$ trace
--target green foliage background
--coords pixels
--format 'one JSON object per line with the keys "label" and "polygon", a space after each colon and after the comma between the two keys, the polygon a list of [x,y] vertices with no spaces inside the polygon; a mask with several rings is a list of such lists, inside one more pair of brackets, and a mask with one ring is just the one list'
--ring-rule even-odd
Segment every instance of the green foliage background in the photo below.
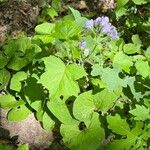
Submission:
{"label": "green foliage background", "polygon": [[[53,22],[44,22],[36,26],[35,31],[35,35],[31,37],[21,36],[16,39],[9,39],[2,47],[0,53],[0,89],[5,91],[6,95],[0,97],[0,108],[9,109],[8,116],[8,121],[20,121],[26,118],[30,114],[34,112],[37,118],[42,124],[43,129],[50,131],[54,128],[57,123],[60,127],[60,133],[62,136],[64,144],[71,150],[77,150],[116,149],[123,150],[149,149],[150,147],[150,68],[150,47],[148,39],[150,30],[150,16],[146,14],[143,16],[135,16],[131,19],[129,16],[135,15],[139,6],[146,8],[148,4],[149,0],[136,0],[128,1],[118,0],[115,14],[119,32],[121,33],[119,40],[114,40],[107,36],[101,34],[97,34],[94,30],[89,31],[85,30],[84,25],[87,18],[82,16],[77,10],[69,7],[69,14],[62,18],[57,20],[59,1],[53,5],[50,9],[46,8],[44,13],[49,11],[54,13],[49,17],[53,18]],[[86,56],[84,50],[79,47],[80,41],[86,41],[87,45],[85,50],[89,50]],[[19,150],[24,149],[28,149],[27,145],[23,145]],[[125,22],[123,26],[119,24]]]}

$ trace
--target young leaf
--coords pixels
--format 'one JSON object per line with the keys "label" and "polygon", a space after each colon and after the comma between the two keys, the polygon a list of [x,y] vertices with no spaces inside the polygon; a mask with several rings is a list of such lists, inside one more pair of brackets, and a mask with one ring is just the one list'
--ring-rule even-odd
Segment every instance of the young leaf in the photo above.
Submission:
{"label": "young leaf", "polygon": [[123,48],[124,52],[127,54],[131,54],[140,53],[141,49],[140,50],[141,44],[137,43],[136,44],[130,43],[126,44],[125,44]]}
{"label": "young leaf", "polygon": [[52,19],[57,16],[58,16],[58,14],[56,10],[52,7],[48,7],[50,8],[45,8],[45,10],[44,10],[46,15],[50,16]]}
{"label": "young leaf", "polygon": [[142,43],[140,39],[138,34],[136,34],[132,36],[132,42],[135,44],[141,45]]}
{"label": "young leaf", "polygon": [[84,129],[83,130],[81,126],[80,128],[80,122],[77,123],[79,124],[62,124],[60,130],[62,137],[63,135],[63,140],[66,146],[72,150],[94,150],[99,149],[99,148],[101,145],[105,135],[104,132],[103,128],[100,125],[99,119],[99,115],[95,113],[94,113],[91,119],[92,120],[89,120],[85,121]]}
{"label": "young leaf", "polygon": [[133,63],[131,58],[123,53],[124,52],[120,52],[116,53],[116,55],[114,57],[113,62],[113,66],[123,70],[128,73],[130,73],[130,67],[133,66]]}
{"label": "young leaf", "polygon": [[150,67],[147,61],[144,61],[140,60],[136,62],[135,65],[137,70],[139,74],[143,76],[145,78],[149,76],[150,74]]}
{"label": "young leaf", "polygon": [[120,8],[119,8],[115,11],[116,17],[117,19],[124,15],[126,15],[127,11],[127,8],[123,7]]}
{"label": "young leaf", "polygon": [[59,21],[60,22],[56,23],[54,37],[58,39],[62,39],[66,40],[71,38],[75,36],[79,36],[79,35],[81,32],[82,31],[80,26],[74,21],[73,20],[65,19],[67,20]]}
{"label": "young leaf", "polygon": [[75,20],[81,17],[81,15],[79,11],[74,9],[70,7],[69,8],[75,19]]}
{"label": "young leaf", "polygon": [[129,0],[117,0],[117,8],[120,8],[127,4]]}
{"label": "young leaf", "polygon": [[134,116],[136,117],[133,119],[137,120],[146,121],[144,120],[150,119],[150,113],[149,109],[142,105],[143,106],[137,105],[136,104],[136,108],[132,110],[128,111]]}
{"label": "young leaf", "polygon": [[81,78],[86,75],[86,74],[83,68],[80,66],[73,64],[75,65],[71,65],[65,66],[65,65],[60,59],[54,56],[48,56],[50,57],[43,58],[43,60],[45,64],[45,68],[46,72],[44,72],[41,76],[39,80],[39,83],[43,84],[49,91],[51,96],[62,96],[60,95],[67,96],[73,96],[71,95],[78,96],[76,95],[80,92],[78,84],[76,80],[80,78]]}
{"label": "young leaf", "polygon": [[55,28],[55,24],[51,23],[48,23],[46,22],[41,24],[36,26],[35,28],[35,32],[39,34],[42,34],[46,35],[51,34],[54,28]]}
{"label": "young leaf", "polygon": [[25,72],[21,71],[22,72],[16,72],[18,73],[14,74],[11,80],[10,87],[10,89],[14,90],[19,92],[21,89],[21,81],[25,80],[27,78],[27,74]]}
{"label": "young leaf", "polygon": [[84,17],[82,17],[79,11],[74,9],[70,7],[69,8],[74,18],[76,23],[82,27],[83,27],[87,19]]}
{"label": "young leaf", "polygon": [[55,38],[50,35],[35,35],[34,37],[33,35],[33,40],[40,40],[45,44],[51,43],[54,44],[55,40]]}
{"label": "young leaf", "polygon": [[9,121],[21,121],[27,118],[31,113],[31,111],[24,105],[19,106],[21,107],[17,107],[10,110],[7,115]]}
{"label": "young leaf", "polygon": [[12,95],[2,95],[4,96],[0,96],[0,107],[4,108],[5,109],[13,108],[24,104],[24,101],[23,100],[17,101],[16,100]]}
{"label": "young leaf", "polygon": [[121,117],[117,114],[114,116],[107,116],[107,121],[109,125],[108,128],[112,130],[114,132],[121,135],[125,135],[130,134],[130,130],[129,126],[126,121],[125,119],[121,119]]}
{"label": "young leaf", "polygon": [[60,0],[52,0],[51,6],[52,4],[52,6],[57,12],[60,11],[61,7],[61,5],[62,1]]}

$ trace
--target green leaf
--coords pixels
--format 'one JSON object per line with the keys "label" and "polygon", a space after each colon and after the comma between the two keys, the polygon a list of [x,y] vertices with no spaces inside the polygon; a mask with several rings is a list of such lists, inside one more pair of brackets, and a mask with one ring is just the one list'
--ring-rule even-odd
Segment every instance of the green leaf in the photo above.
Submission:
{"label": "green leaf", "polygon": [[27,77],[27,73],[26,73],[22,71],[20,72],[16,72],[18,73],[14,74],[11,80],[10,87],[10,89],[14,90],[19,92],[21,89],[21,85],[22,87],[21,82],[21,81],[25,80]]}
{"label": "green leaf", "polygon": [[[140,147],[142,148],[143,144],[142,143],[143,139],[141,138],[139,138],[139,136],[142,132],[142,130],[143,124],[141,123],[136,123],[136,125],[131,131],[128,124],[125,119],[121,119],[121,117],[117,114],[114,116],[108,116],[107,119],[108,125],[109,123],[108,128],[110,129],[114,132],[118,134],[122,135],[122,138],[118,140],[118,139],[115,140],[108,145],[108,149],[114,150],[118,149],[121,150],[128,149],[126,150],[131,149],[132,146],[134,150],[135,149],[136,149]],[[126,138],[124,137],[125,135],[126,137]]]}
{"label": "green leaf", "polygon": [[124,52],[127,54],[131,54],[140,53],[141,50],[140,49],[141,45],[140,44],[136,44],[128,43],[129,44],[125,44],[123,48]]}
{"label": "green leaf", "polygon": [[92,114],[96,111],[98,112],[99,111],[105,112],[107,111],[113,106],[115,101],[116,101],[119,96],[120,95],[113,93],[115,92],[110,92],[106,89],[103,90],[95,95],[92,95],[92,92],[90,91],[80,94],[75,101],[73,107],[73,114],[76,119],[83,120],[83,121],[91,118]]}
{"label": "green leaf", "polygon": [[33,38],[33,40],[40,40],[45,44],[51,43],[54,44],[55,40],[55,38],[54,38],[50,35],[35,35]]}
{"label": "green leaf", "polygon": [[62,1],[60,0],[52,0],[51,6],[52,4],[52,6],[57,12],[61,10],[61,5]]}
{"label": "green leaf", "polygon": [[95,95],[94,94],[95,99],[94,100],[96,107],[99,110],[103,112],[107,112],[108,110],[112,108],[116,100],[119,98],[120,94],[121,91],[113,92],[108,91],[108,89],[105,89],[103,90]]}
{"label": "green leaf", "polygon": [[5,88],[7,87],[5,86],[7,86],[10,79],[10,74],[6,69],[2,69],[1,71],[0,69],[0,90],[1,90]]}
{"label": "green leaf", "polygon": [[130,67],[133,66],[133,63],[131,58],[123,53],[124,52],[120,52],[116,53],[116,55],[114,57],[113,62],[113,66],[123,70],[128,73],[130,73]]}
{"label": "green leaf", "polygon": [[135,65],[136,68],[139,74],[143,76],[145,78],[149,76],[150,74],[150,67],[147,61],[144,61],[140,60],[136,62]]}
{"label": "green leaf", "polygon": [[23,145],[18,145],[20,146],[16,149],[19,150],[29,150],[29,148],[28,144],[21,144]]}
{"label": "green leaf", "polygon": [[71,125],[66,124],[62,124],[60,130],[62,137],[63,135],[63,140],[65,144],[69,149],[74,150],[94,150],[99,149],[99,148],[101,145],[105,135],[104,132],[105,131],[101,128],[99,120],[99,115],[95,113],[90,120],[85,121],[86,128],[82,130],[79,130],[79,125],[80,121],[78,124],[69,124]]}
{"label": "green leaf", "polygon": [[45,14],[49,16],[52,18],[56,17],[57,15],[58,17],[58,14],[56,10],[52,7],[48,8],[45,9],[47,10],[43,10],[47,13]]}
{"label": "green leaf", "polygon": [[21,107],[17,107],[10,110],[7,115],[9,121],[21,121],[27,118],[31,113],[31,111],[24,105],[19,106]]}
{"label": "green leaf", "polygon": [[129,0],[117,0],[117,8],[120,8],[127,4]]}
{"label": "green leaf", "polygon": [[131,0],[137,5],[142,5],[147,3],[150,2],[149,0]]}
{"label": "green leaf", "polygon": [[27,58],[23,57],[22,58],[20,57],[14,56],[16,57],[13,57],[7,66],[8,68],[13,70],[18,71],[27,65],[29,62]]}
{"label": "green leaf", "polygon": [[87,20],[87,18],[81,16],[80,12],[79,11],[74,9],[70,7],[69,8],[74,18],[76,23],[81,27],[84,27],[85,23]]}
{"label": "green leaf", "polygon": [[100,75],[103,82],[106,83],[107,87],[109,91],[113,91],[117,90],[122,87],[126,87],[127,86],[126,81],[125,79],[121,79],[119,76],[119,70],[118,70],[114,68],[113,69],[106,67],[108,68],[103,68],[98,65],[95,65],[91,68],[93,68],[91,74],[92,76],[96,76]]}
{"label": "green leaf", "polygon": [[120,16],[126,15],[127,11],[127,8],[122,7],[120,8],[115,11],[116,15],[117,18],[122,17]]}
{"label": "green leaf", "polygon": [[75,64],[71,64],[67,66],[67,68],[72,76],[73,79],[76,80],[80,79],[82,77],[87,75],[85,71],[81,66]]}
{"label": "green leaf", "polygon": [[125,119],[121,119],[121,117],[117,114],[114,116],[107,116],[107,121],[109,125],[108,128],[112,130],[114,132],[121,135],[127,135],[130,130],[129,126],[126,121]]}
{"label": "green leaf", "polygon": [[35,110],[38,112],[43,111],[42,109],[42,105],[43,101],[41,100],[37,101],[35,101],[31,103],[29,101],[30,106]]}
{"label": "green leaf", "polygon": [[69,8],[75,19],[76,20],[81,17],[81,15],[79,11],[74,9],[71,7],[69,7]]}
{"label": "green leaf", "polygon": [[39,34],[42,34],[46,35],[51,34],[54,28],[55,28],[55,24],[51,23],[48,23],[46,22],[41,24],[36,26],[35,28],[35,32]]}
{"label": "green leaf", "polygon": [[[54,56],[48,56],[50,57],[43,58],[43,60],[45,64],[45,71],[41,76],[39,80],[39,83],[43,84],[49,91],[51,96],[62,96],[60,95],[67,96],[73,96],[71,95],[77,96],[80,91],[78,84],[76,80],[80,78],[81,78],[86,75],[86,74],[83,68],[79,66],[74,64],[75,65],[71,65],[65,66],[65,65],[60,59]],[[78,71],[78,75],[77,73]]]}
{"label": "green leaf", "polygon": [[0,52],[0,69],[3,69],[7,64],[9,60],[9,57],[8,57],[4,55]]}
{"label": "green leaf", "polygon": [[64,124],[73,124],[71,123],[76,122],[76,120],[72,118],[67,107],[65,103],[66,102],[60,99],[51,99],[50,102],[47,103],[47,105],[49,109],[60,122]]}
{"label": "green leaf", "polygon": [[140,39],[138,34],[136,34],[132,36],[132,42],[135,44],[141,45],[142,43]]}
{"label": "green leaf", "polygon": [[76,119],[83,120],[83,121],[88,119],[91,118],[91,117],[94,112],[95,109],[96,111],[96,107],[94,103],[94,96],[92,95],[92,91],[88,91],[88,92],[83,93],[78,96],[74,103],[73,108],[73,114]]}
{"label": "green leaf", "polygon": [[58,39],[62,39],[66,40],[74,37],[75,36],[79,36],[79,35],[81,32],[82,31],[80,26],[74,21],[67,19],[66,20],[60,21],[57,23],[56,24],[55,28],[55,32],[53,36]]}
{"label": "green leaf", "polygon": [[146,49],[145,54],[146,58],[150,61],[150,46]]}
{"label": "green leaf", "polygon": [[54,127],[55,123],[46,112],[45,112],[43,116],[42,124],[44,129],[48,131],[52,131],[52,130]]}
{"label": "green leaf", "polygon": [[31,42],[30,38],[26,37],[21,37],[17,39],[10,39],[12,40],[8,41],[8,44],[4,46],[4,51],[5,49],[4,53],[9,56],[12,56],[16,53],[14,52],[18,52],[18,54],[22,56],[23,55],[25,54],[26,50],[30,48],[31,44]]}
{"label": "green leaf", "polygon": [[136,80],[135,77],[130,77],[126,79],[126,82],[128,86],[129,86],[132,93],[134,97],[134,99],[138,100],[138,101],[143,98],[143,94],[142,96],[141,91],[139,92],[140,91],[137,92],[135,88],[135,84]]}
{"label": "green leaf", "polygon": [[7,109],[19,106],[24,104],[24,101],[20,100],[21,101],[16,101],[16,99],[11,95],[2,95],[4,96],[0,96],[0,107],[5,108],[3,109]]}
{"label": "green leaf", "polygon": [[144,101],[144,105],[148,107],[149,110],[150,108],[150,98],[145,98],[143,99]]}
{"label": "green leaf", "polygon": [[132,110],[129,111],[134,117],[135,115],[134,119],[137,120],[146,121],[144,120],[150,119],[150,113],[149,109],[142,105],[143,106],[137,105],[136,104],[136,108]]}

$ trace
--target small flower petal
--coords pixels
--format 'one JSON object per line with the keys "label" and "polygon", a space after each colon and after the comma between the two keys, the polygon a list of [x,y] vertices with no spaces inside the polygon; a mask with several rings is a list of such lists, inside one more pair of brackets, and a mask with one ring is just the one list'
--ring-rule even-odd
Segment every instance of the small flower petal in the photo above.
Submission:
{"label": "small flower petal", "polygon": [[111,37],[114,39],[118,39],[119,37],[118,33],[115,27],[113,27],[110,32]]}
{"label": "small flower petal", "polygon": [[94,24],[94,23],[93,19],[86,21],[85,26],[86,29],[90,29],[93,28]]}

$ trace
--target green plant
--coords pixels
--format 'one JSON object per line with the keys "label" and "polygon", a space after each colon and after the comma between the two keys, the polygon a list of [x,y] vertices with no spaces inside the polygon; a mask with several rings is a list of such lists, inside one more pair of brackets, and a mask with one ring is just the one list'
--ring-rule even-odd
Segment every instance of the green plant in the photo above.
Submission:
{"label": "green plant", "polygon": [[108,17],[100,17],[95,20],[89,20],[81,15],[77,10],[70,8],[70,14],[59,20],[53,23],[44,22],[35,28],[36,35],[31,38],[21,37],[12,42],[10,41],[4,46],[0,56],[5,60],[2,56],[8,57],[8,62],[0,61],[1,71],[8,74],[11,69],[12,73],[6,79],[5,75],[0,76],[1,88],[6,90],[6,95],[0,97],[0,107],[9,109],[8,118],[11,121],[19,121],[25,118],[31,113],[35,113],[38,120],[41,121],[43,127],[47,130],[52,130],[55,124],[60,124],[60,134],[62,135],[64,144],[72,150],[76,150],[117,149],[149,149],[150,131],[150,101],[149,96],[150,84],[149,48],[142,50],[142,42],[137,34],[133,34],[131,43],[126,43],[118,34],[115,27],[110,24]]}
{"label": "green plant", "polygon": [[150,42],[149,40],[150,26],[150,15],[149,10],[150,4],[150,0],[130,0],[132,1],[126,0],[117,0],[117,6],[115,11],[114,12],[117,19],[118,28],[121,32],[122,36],[124,36],[125,40],[129,42],[131,40],[130,37],[132,37],[133,34],[138,34],[141,38],[143,46],[144,47],[148,47]]}
{"label": "green plant", "polygon": [[61,0],[52,0],[51,2],[48,0],[40,0],[39,3],[39,7],[40,7],[44,8],[42,10],[42,12],[40,16],[40,20],[38,21],[43,22],[46,20],[49,21],[47,20],[51,20],[53,19],[54,21],[55,17],[57,17],[61,9],[62,4]]}

